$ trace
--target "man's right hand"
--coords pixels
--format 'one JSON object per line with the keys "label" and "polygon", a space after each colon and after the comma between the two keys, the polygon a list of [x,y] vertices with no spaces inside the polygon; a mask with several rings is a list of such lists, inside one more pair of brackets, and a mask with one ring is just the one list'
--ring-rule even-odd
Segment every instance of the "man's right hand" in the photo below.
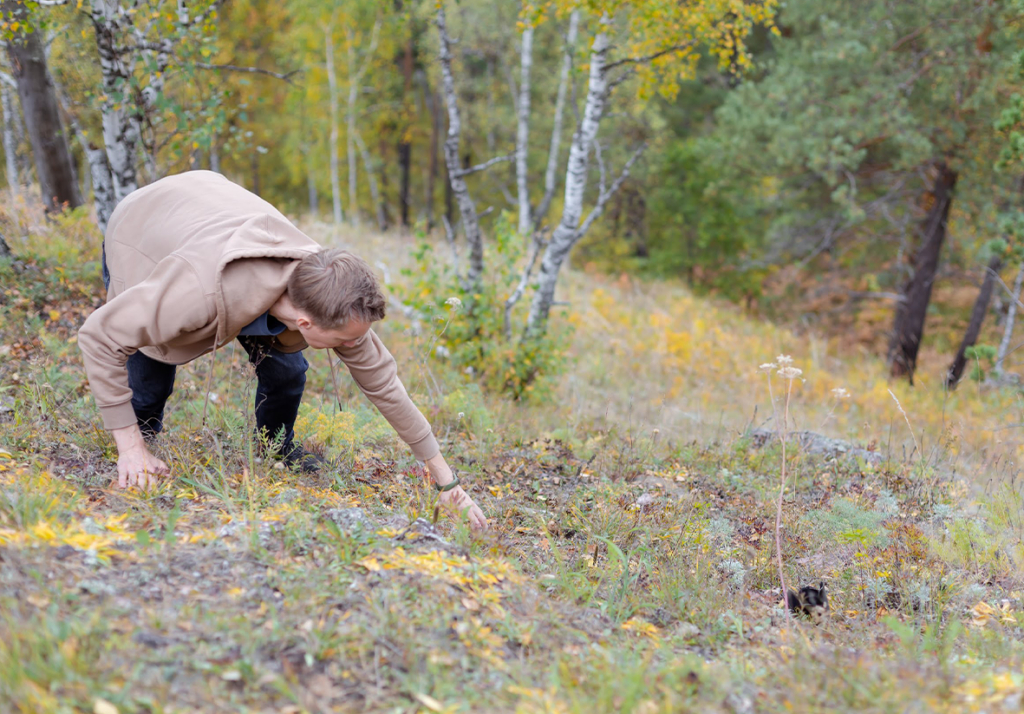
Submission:
{"label": "man's right hand", "polygon": [[133,486],[145,487],[156,484],[159,476],[166,476],[169,472],[169,468],[164,462],[151,454],[148,449],[137,425],[134,425],[112,431],[118,450],[118,485],[122,488]]}

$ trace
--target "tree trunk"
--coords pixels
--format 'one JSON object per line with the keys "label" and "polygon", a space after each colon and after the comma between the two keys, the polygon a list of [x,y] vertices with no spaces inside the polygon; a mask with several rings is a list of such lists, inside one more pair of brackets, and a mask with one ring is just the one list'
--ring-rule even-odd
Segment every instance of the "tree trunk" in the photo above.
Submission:
{"label": "tree trunk", "polygon": [[86,174],[87,181],[83,194],[87,198],[91,190],[93,197],[97,223],[101,233],[105,235],[108,222],[116,204],[111,171],[106,151],[90,142],[71,109],[71,103],[64,89],[55,82],[54,86],[59,105],[63,107],[64,112],[84,154],[89,170]]}
{"label": "tree trunk", "polygon": [[469,262],[466,278],[468,291],[472,294],[478,291],[481,283],[484,267],[483,263],[484,257],[483,244],[475,205],[467,187],[459,162],[459,144],[461,128],[460,116],[451,65],[452,57],[443,4],[437,8],[437,22],[440,38],[440,57],[443,81],[443,91],[448,112],[448,132],[444,147],[445,158],[452,195],[459,207],[463,231],[470,249]]}
{"label": "tree trunk", "polygon": [[319,209],[318,192],[310,153],[307,147],[307,184],[309,207],[309,211],[311,216],[315,217],[319,215]]}
{"label": "tree trunk", "polygon": [[[409,137],[409,127],[403,127],[398,147],[398,152],[401,172],[400,177],[400,214],[402,227],[407,229],[410,225],[409,215],[411,182],[411,141]],[[412,84],[414,64],[414,53],[415,31],[411,28],[402,61],[402,69],[404,80],[404,96],[407,102],[412,90]]]}
{"label": "tree trunk", "polygon": [[340,225],[343,221],[339,172],[338,141],[338,95],[334,63],[333,48],[332,28],[328,27],[326,31],[325,53],[326,57],[326,68],[328,77],[330,101],[330,174],[332,189],[333,215],[334,225]]}
{"label": "tree trunk", "polygon": [[946,387],[952,391],[956,388],[962,377],[967,361],[966,352],[968,348],[976,344],[991,298],[995,282],[995,278],[1002,266],[1002,256],[993,256],[989,261],[978,296],[973,307],[969,323],[962,342],[948,371],[945,382]]}
{"label": "tree trunk", "polygon": [[1003,336],[999,346],[993,372],[998,378],[1004,374],[1004,361],[1009,350],[1009,346],[1013,331],[1018,304],[1024,282],[1024,262],[1022,262],[1018,270],[1009,304]]}
{"label": "tree trunk", "polygon": [[380,196],[372,159],[364,142],[360,134],[355,131],[354,138],[362,157],[373,204],[375,206],[378,229],[382,232],[386,231],[387,227],[386,218]]}
{"label": "tree trunk", "polygon": [[15,129],[17,119],[11,89],[7,84],[3,82],[0,86],[0,103],[2,103],[3,119],[3,145],[6,163],[6,173],[8,184],[12,197],[17,197],[20,192],[20,178],[18,168],[18,147]]}
{"label": "tree trunk", "polygon": [[[72,208],[82,205],[82,200],[68,142],[61,118],[54,86],[47,67],[44,44],[37,31],[13,36],[7,46],[13,75],[17,83],[21,106],[26,121],[42,198],[48,212],[61,210],[65,206]],[[19,18],[23,12],[5,3],[4,10]]]}
{"label": "tree trunk", "polygon": [[435,187],[439,171],[438,153],[442,119],[440,103],[437,96],[430,91],[428,83],[424,82],[428,109],[431,117],[430,151],[429,158],[429,169],[426,193],[427,217],[427,229],[428,233],[436,226]]}
{"label": "tree trunk", "polygon": [[518,228],[520,235],[527,235],[531,229],[531,217],[528,182],[528,134],[530,114],[530,74],[532,63],[532,45],[534,30],[533,26],[527,26],[523,31],[521,39],[521,69],[520,76],[515,156],[518,209]]}
{"label": "tree trunk", "polygon": [[[601,30],[596,36],[591,49],[588,91],[582,120],[573,137],[567,166],[564,204],[562,217],[545,251],[538,277],[539,285],[532,302],[527,327],[528,334],[533,335],[543,334],[554,297],[559,270],[579,236],[590,149],[595,139],[604,110],[608,89],[604,66],[610,43],[607,35]],[[607,18],[602,18],[602,24],[607,22]]]}
{"label": "tree trunk", "polygon": [[118,0],[93,0],[91,4],[91,15],[95,31],[102,78],[102,86],[105,98],[101,106],[104,143],[112,179],[115,205],[139,186],[135,158],[140,135],[137,108],[132,103],[119,98],[129,91],[132,68],[124,63],[125,58],[132,56],[122,48],[123,23],[130,23],[130,16],[123,12]]}
{"label": "tree trunk", "polygon": [[556,98],[551,140],[544,184],[544,194],[533,216],[533,224],[538,227],[545,218],[548,211],[557,186],[557,169],[561,138],[562,124],[566,93],[572,61],[572,54],[578,31],[579,11],[574,9],[570,16],[562,67]]}
{"label": "tree trunk", "polygon": [[355,68],[355,49],[353,40],[350,35],[348,43],[348,71],[349,89],[347,97],[346,124],[346,145],[348,169],[349,217],[352,227],[359,226],[359,218],[357,184],[357,163],[358,159],[355,146],[356,120],[356,105],[360,80],[360,75]]}
{"label": "tree trunk", "polygon": [[939,162],[936,167],[936,175],[932,193],[933,203],[922,225],[922,244],[915,257],[915,273],[904,292],[904,299],[897,308],[889,356],[891,375],[895,377],[907,377],[912,385],[918,354],[924,330],[925,319],[939,262],[941,250],[946,236],[948,216],[957,179],[957,172],[949,168],[945,162]]}

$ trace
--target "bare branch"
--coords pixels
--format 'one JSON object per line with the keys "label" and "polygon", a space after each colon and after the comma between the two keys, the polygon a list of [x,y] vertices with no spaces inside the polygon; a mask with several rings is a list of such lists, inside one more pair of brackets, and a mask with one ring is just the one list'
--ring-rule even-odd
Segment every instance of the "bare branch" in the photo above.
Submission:
{"label": "bare branch", "polygon": [[556,173],[559,155],[562,127],[562,119],[565,101],[566,89],[572,64],[572,53],[578,31],[579,10],[574,10],[570,16],[569,26],[565,39],[565,44],[562,68],[557,92],[551,140],[545,174],[544,194],[532,217],[534,225],[541,223],[545,219],[556,189]]}
{"label": "bare branch", "polygon": [[520,280],[515,290],[505,302],[504,319],[504,328],[506,339],[511,339],[512,333],[510,312],[522,297],[540,253],[546,245],[546,241],[542,240],[540,232],[534,231],[532,250],[527,262]]}
{"label": "bare branch", "polygon": [[606,71],[625,64],[642,64],[647,63],[666,55],[691,47],[695,43],[690,42],[679,44],[645,56],[625,58],[617,61],[606,64],[604,68]]}
{"label": "bare branch", "polygon": [[209,70],[221,70],[265,75],[282,80],[290,84],[294,84],[291,78],[295,75],[303,73],[303,69],[298,69],[285,73],[280,73],[255,67],[247,67],[224,64],[216,64],[196,63],[197,68]]}
{"label": "bare branch", "polygon": [[460,170],[454,173],[453,175],[459,178],[461,178],[474,173],[485,170],[498,163],[511,161],[515,158],[514,154],[507,155],[493,158],[483,163]]}
{"label": "bare branch", "polygon": [[599,197],[604,196],[606,187],[606,171],[603,159],[600,141],[595,137],[593,144],[595,152],[595,157],[597,161],[599,169]]}
{"label": "bare branch", "polygon": [[616,193],[624,182],[629,176],[632,165],[637,161],[649,145],[645,141],[632,155],[623,168],[620,174],[613,183],[607,192],[602,193],[599,197],[597,203],[581,225],[577,230],[574,240],[579,240],[579,238],[586,234],[593,222],[603,213],[604,207],[609,199]]}

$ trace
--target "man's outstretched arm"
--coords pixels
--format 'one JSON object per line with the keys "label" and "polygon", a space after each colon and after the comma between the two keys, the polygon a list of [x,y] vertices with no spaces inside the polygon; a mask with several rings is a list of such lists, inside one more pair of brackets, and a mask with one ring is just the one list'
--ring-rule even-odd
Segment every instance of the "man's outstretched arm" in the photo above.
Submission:
{"label": "man's outstretched arm", "polygon": [[[440,451],[439,445],[431,430],[429,423],[412,401],[397,374],[397,363],[372,329],[352,346],[335,348],[335,351],[345,364],[363,393],[372,402],[419,459],[424,461],[437,486],[445,486],[455,477]],[[460,514],[467,511],[471,525],[477,528],[486,526],[486,520],[481,510],[460,485],[441,494],[439,502],[454,513]]]}

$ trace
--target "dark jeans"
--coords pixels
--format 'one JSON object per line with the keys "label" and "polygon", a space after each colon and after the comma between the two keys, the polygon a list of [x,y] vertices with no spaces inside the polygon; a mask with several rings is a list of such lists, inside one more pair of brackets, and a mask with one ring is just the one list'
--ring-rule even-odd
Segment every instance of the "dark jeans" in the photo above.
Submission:
{"label": "dark jeans", "polygon": [[[293,430],[306,380],[305,374],[309,365],[302,352],[284,353],[269,347],[258,337],[246,336],[238,338],[255,368],[257,383],[255,398],[255,413],[257,433],[263,438],[275,443],[280,439],[280,453],[287,454],[292,450]],[[137,351],[127,361],[129,385],[133,393],[132,404],[140,428],[144,436],[153,436],[161,431],[164,407],[173,390],[176,367],[150,358]],[[109,278],[104,260],[104,278],[109,287]]]}

